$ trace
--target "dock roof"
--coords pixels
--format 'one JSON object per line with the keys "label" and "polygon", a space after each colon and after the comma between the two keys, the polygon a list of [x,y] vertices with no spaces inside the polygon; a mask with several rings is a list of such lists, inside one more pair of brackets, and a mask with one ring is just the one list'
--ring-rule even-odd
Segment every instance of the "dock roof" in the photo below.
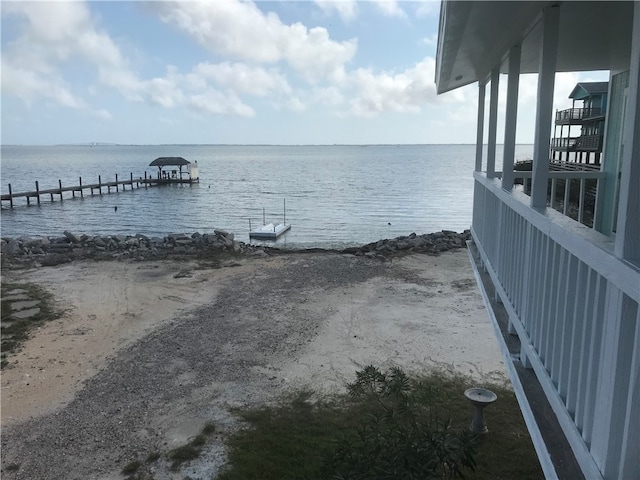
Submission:
{"label": "dock roof", "polygon": [[177,166],[188,165],[192,163],[182,157],[158,157],[148,165],[153,166],[162,167],[171,165],[172,166]]}

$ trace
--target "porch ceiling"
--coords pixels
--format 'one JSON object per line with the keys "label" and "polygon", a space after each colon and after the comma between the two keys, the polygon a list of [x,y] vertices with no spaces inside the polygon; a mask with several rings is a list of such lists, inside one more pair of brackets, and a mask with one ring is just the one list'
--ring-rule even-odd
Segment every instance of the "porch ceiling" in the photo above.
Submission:
{"label": "porch ceiling", "polygon": [[507,72],[506,60],[509,49],[516,44],[522,44],[521,73],[536,73],[538,69],[542,11],[547,6],[560,5],[560,30],[556,71],[618,70],[628,68],[630,53],[634,2],[628,1],[458,1],[444,0],[441,5],[436,72],[437,92],[442,93],[481,80],[487,80],[492,68],[500,62],[502,74]]}

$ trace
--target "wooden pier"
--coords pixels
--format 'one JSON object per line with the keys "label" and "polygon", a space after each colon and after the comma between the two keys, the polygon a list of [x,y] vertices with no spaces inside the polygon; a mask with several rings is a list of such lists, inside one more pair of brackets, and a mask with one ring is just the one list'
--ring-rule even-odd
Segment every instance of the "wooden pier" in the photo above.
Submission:
{"label": "wooden pier", "polygon": [[124,191],[128,185],[132,191],[135,188],[148,188],[154,186],[170,184],[186,184],[197,183],[199,179],[165,178],[152,178],[145,173],[144,177],[139,177],[134,179],[132,172],[128,180],[118,180],[118,174],[115,174],[115,181],[109,181],[103,182],[101,174],[98,177],[98,183],[87,184],[83,184],[82,177],[79,177],[79,184],[74,186],[69,186],[63,187],[61,180],[58,180],[58,188],[42,189],[39,188],[39,182],[35,180],[35,190],[25,192],[13,193],[11,184],[8,184],[9,194],[2,194],[0,200],[9,202],[11,209],[14,205],[14,199],[26,197],[27,205],[31,205],[31,199],[35,198],[39,206],[41,202],[41,196],[45,196],[49,195],[52,203],[54,200],[54,196],[59,196],[61,202],[64,200],[63,193],[67,192],[71,192],[73,198],[78,194],[83,199],[85,191],[89,191],[92,197],[94,194],[103,195],[103,189],[106,189],[106,193],[110,193],[113,188],[115,192]]}

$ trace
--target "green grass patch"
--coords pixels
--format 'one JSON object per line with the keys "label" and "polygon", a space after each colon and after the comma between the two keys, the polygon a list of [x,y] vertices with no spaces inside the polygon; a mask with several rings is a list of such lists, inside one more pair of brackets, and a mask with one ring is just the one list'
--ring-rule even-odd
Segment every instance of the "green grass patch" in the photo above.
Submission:
{"label": "green grass patch", "polygon": [[211,422],[207,422],[203,428],[201,432],[202,435],[209,436],[215,434],[217,431],[216,425]]}
{"label": "green grass patch", "polygon": [[475,385],[470,379],[437,374],[419,378],[409,378],[400,370],[383,372],[368,366],[348,388],[351,394],[313,402],[308,391],[284,400],[280,405],[238,412],[250,426],[232,436],[227,443],[229,448],[229,467],[217,478],[221,480],[258,479],[317,479],[454,478],[459,477],[482,479],[544,478],[513,392],[498,385],[483,385],[498,394],[498,401],[486,409],[485,416],[490,432],[481,438],[472,437],[468,432],[474,409],[463,395],[464,390]]}
{"label": "green grass patch", "polygon": [[153,463],[160,459],[162,455],[158,452],[152,452],[146,457],[145,462],[146,463]]}
{"label": "green grass patch", "polygon": [[[32,329],[48,321],[59,318],[60,313],[54,309],[54,305],[53,296],[43,288],[35,284],[17,283],[3,283],[1,289],[2,290],[1,309],[1,319],[2,323],[1,332],[2,336],[1,345],[1,358],[0,367],[3,368],[8,365],[8,355],[18,351],[22,345],[28,338]],[[35,315],[25,319],[20,319],[13,317],[12,300],[5,297],[6,293],[15,289],[20,289],[28,292],[24,295],[31,300],[38,300],[41,302],[35,306],[41,310]]]}
{"label": "green grass patch", "polygon": [[152,465],[163,457],[170,461],[170,471],[177,472],[183,464],[196,459],[201,455],[203,449],[209,442],[212,435],[218,431],[212,422],[207,422],[204,426],[199,434],[191,438],[187,444],[175,448],[165,453],[155,451],[148,454],[144,461],[136,460],[132,461],[123,468],[122,473],[127,476],[127,480],[150,480],[154,476],[150,473]]}
{"label": "green grass patch", "polygon": [[189,444],[178,447],[170,451],[167,456],[171,461],[171,470],[175,471],[179,470],[180,466],[184,463],[198,458],[201,452],[201,448],[197,446],[194,446],[189,443]]}
{"label": "green grass patch", "polygon": [[122,470],[122,474],[125,475],[132,475],[136,473],[142,465],[143,464],[139,461],[135,460],[127,464]]}

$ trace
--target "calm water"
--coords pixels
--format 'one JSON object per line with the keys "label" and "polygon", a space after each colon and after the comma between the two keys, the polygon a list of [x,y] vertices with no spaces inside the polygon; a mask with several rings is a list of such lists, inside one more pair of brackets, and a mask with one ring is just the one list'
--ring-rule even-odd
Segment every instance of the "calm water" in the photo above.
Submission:
{"label": "calm water", "polygon": [[[8,193],[7,183],[11,183],[13,192],[34,190],[37,179],[41,189],[57,188],[59,178],[64,186],[77,185],[80,175],[84,184],[97,183],[98,175],[105,181],[114,181],[116,172],[121,179],[144,176],[145,171],[155,176],[156,169],[147,165],[158,156],[180,156],[199,163],[200,184],[188,186],[165,186],[92,196],[86,191],[84,199],[66,194],[63,202],[42,196],[42,206],[27,206],[24,198],[16,199],[12,211],[4,201],[1,213],[1,236],[42,235],[60,235],[64,230],[89,234],[143,234],[160,237],[170,233],[209,233],[218,228],[233,232],[238,240],[248,242],[249,222],[254,226],[262,224],[264,207],[267,222],[281,223],[286,200],[286,220],[293,228],[275,245],[293,247],[338,247],[369,242],[411,233],[428,233],[445,229],[461,231],[470,226],[473,188],[474,145],[335,146],[199,146],[1,146],[1,192]],[[532,158],[532,145],[521,145],[516,152],[516,160]]]}

